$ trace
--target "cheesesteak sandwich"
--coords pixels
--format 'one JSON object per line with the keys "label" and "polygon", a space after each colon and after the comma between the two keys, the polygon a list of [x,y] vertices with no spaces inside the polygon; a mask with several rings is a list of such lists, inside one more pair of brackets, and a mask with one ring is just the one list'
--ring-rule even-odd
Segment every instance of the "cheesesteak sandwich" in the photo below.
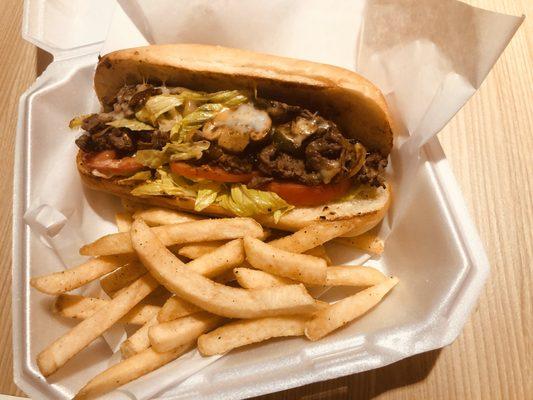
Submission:
{"label": "cheesesteak sandwich", "polygon": [[251,216],[268,226],[293,231],[317,221],[353,220],[354,228],[349,235],[358,235],[375,226],[383,217],[389,205],[391,193],[385,170],[393,139],[391,122],[383,96],[375,86],[355,73],[338,67],[215,46],[187,45],[150,46],[118,51],[104,56],[99,60],[94,79],[96,93],[102,105],[102,112],[73,118],[71,128],[81,128],[84,133],[75,141],[78,147],[77,166],[83,181],[89,187],[145,203],[216,216]]}

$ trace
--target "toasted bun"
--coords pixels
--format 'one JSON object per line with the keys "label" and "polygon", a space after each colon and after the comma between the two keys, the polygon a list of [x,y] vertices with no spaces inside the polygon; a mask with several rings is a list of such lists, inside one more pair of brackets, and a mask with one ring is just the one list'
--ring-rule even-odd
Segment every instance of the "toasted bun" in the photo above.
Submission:
{"label": "toasted bun", "polygon": [[[353,230],[344,236],[357,236],[376,226],[383,218],[389,206],[391,199],[390,184],[385,188],[377,188],[370,197],[341,202],[315,207],[298,207],[283,215],[277,224],[271,216],[259,216],[255,218],[263,225],[277,229],[291,231],[296,231],[312,223],[322,221],[353,220]],[[118,178],[103,178],[93,175],[83,162],[82,153],[78,151],[77,162],[77,167],[84,184],[90,188],[116,195],[120,197],[151,205],[181,210],[195,213],[194,209],[195,199],[190,197],[176,197],[154,196],[140,197],[134,196],[130,193],[134,186],[117,184]],[[202,211],[201,214],[215,216],[235,216],[226,210],[216,205],[212,205]]]}
{"label": "toasted bun", "polygon": [[125,84],[134,84],[145,82],[187,87],[191,89],[209,91],[235,89],[257,89],[258,96],[301,106],[320,113],[337,124],[345,135],[357,139],[369,149],[381,152],[385,157],[390,153],[393,141],[392,122],[383,96],[377,87],[361,76],[351,71],[334,66],[216,46],[189,44],[173,44],[142,47],[117,51],[104,56],[100,59],[94,76],[95,92],[103,105],[111,104],[118,90]]}

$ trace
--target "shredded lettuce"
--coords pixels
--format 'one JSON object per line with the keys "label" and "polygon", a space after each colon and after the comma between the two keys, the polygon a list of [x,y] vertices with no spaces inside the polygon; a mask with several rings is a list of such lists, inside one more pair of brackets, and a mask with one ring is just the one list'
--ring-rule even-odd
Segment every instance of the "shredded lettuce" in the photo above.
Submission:
{"label": "shredded lettuce", "polygon": [[69,124],[69,128],[72,129],[80,128],[84,120],[92,115],[93,114],[86,114],[78,116],[70,120]]}
{"label": "shredded lettuce", "polygon": [[214,203],[238,216],[249,217],[272,214],[277,224],[282,215],[294,208],[275,193],[247,188],[244,184],[237,184],[229,186],[206,180],[197,182],[191,181],[182,177],[171,174],[165,169],[157,169],[158,178],[154,180],[149,180],[133,189],[131,193],[136,196],[150,196],[159,195],[186,196],[195,198],[195,211],[202,211]]}
{"label": "shredded lettuce", "polygon": [[214,182],[208,181],[202,181],[199,183],[197,183],[198,191],[196,196],[195,207],[194,206],[195,211],[201,211],[209,206],[215,202],[217,198],[220,191],[223,190],[222,184]]}
{"label": "shredded lettuce", "polygon": [[158,168],[172,161],[182,161],[201,158],[204,151],[208,149],[210,145],[210,141],[198,141],[185,143],[171,142],[167,143],[162,150],[139,150],[136,152],[134,157],[137,162],[145,166],[152,168]]}
{"label": "shredded lettuce", "polygon": [[246,93],[242,91],[236,90],[228,90],[210,93],[203,92],[197,91],[185,90],[178,96],[184,100],[190,100],[194,101],[203,102],[219,103],[226,107],[232,107],[248,102],[248,97]]}
{"label": "shredded lettuce", "polygon": [[143,182],[148,180],[151,179],[151,171],[147,170],[145,170],[136,173],[130,177],[119,180],[117,183],[121,185],[128,185],[132,183],[137,183],[135,182],[141,181]]}
{"label": "shredded lettuce", "polygon": [[175,95],[157,95],[149,98],[145,104],[145,107],[148,112],[152,114],[154,120],[156,120],[163,114],[182,105],[184,100]]}
{"label": "shredded lettuce", "polygon": [[283,214],[295,207],[289,204],[275,193],[246,188],[246,185],[233,185],[228,193],[224,193],[218,196],[216,203],[223,208],[239,216],[248,217],[256,215],[269,214],[274,214],[276,224]]}
{"label": "shredded lettuce", "polygon": [[157,172],[158,177],[153,180],[149,180],[144,183],[137,186],[130,192],[135,196],[151,196],[158,195],[181,196],[196,196],[196,190],[186,183],[183,178],[174,176],[165,169],[158,169]]}
{"label": "shredded lettuce", "polygon": [[175,143],[171,142],[167,144],[163,150],[168,154],[170,154],[170,161],[181,161],[195,159],[199,159],[202,157],[203,151],[207,150],[210,146],[210,142],[205,140],[200,141],[183,143]]}
{"label": "shredded lettuce", "polygon": [[117,128],[125,128],[129,129],[133,131],[139,131],[154,130],[154,127],[136,119],[118,119],[105,124]]}
{"label": "shredded lettuce", "polygon": [[154,169],[161,167],[165,164],[169,163],[170,159],[170,155],[163,151],[157,150],[139,150],[134,154],[135,161],[147,167]]}
{"label": "shredded lettuce", "polygon": [[224,109],[223,105],[216,103],[208,103],[199,107],[185,117],[171,129],[171,140],[181,142],[189,140],[189,137],[191,133],[200,128],[208,121],[213,118]]}

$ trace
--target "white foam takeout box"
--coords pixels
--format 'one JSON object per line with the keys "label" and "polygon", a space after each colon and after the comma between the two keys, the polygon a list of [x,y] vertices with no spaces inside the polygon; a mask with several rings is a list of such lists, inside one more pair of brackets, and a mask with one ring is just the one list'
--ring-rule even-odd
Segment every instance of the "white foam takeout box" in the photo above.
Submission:
{"label": "white foam takeout box", "polygon": [[[168,2],[122,2],[139,27],[144,26],[154,42],[193,41],[224,44],[321,61],[330,61],[353,69],[357,58],[357,69],[381,86],[401,124],[395,150],[392,156],[395,203],[384,224],[383,234],[390,232],[383,256],[369,259],[369,264],[400,278],[400,283],[380,305],[361,319],[316,343],[300,338],[278,340],[237,350],[219,359],[203,360],[195,353],[112,394],[111,398],[229,399],[249,397],[380,367],[410,356],[449,345],[460,332],[477,299],[489,270],[487,258],[438,140],[435,135],[474,92],[522,20],[472,8],[457,2],[420,1],[417,6],[405,1],[396,1],[392,11],[385,1],[338,2],[335,8],[326,3],[280,0],[271,2],[176,2],[176,10],[168,8]],[[111,25],[123,42],[138,41],[139,32],[129,21],[122,9],[112,1],[65,1],[25,0],[23,37],[53,55],[55,59],[20,99],[15,162],[13,226],[13,274],[14,374],[17,385],[32,398],[56,399],[69,398],[93,376],[117,360],[116,338],[99,339],[46,381],[39,372],[34,359],[43,348],[75,324],[50,314],[51,299],[29,287],[29,277],[58,271],[83,260],[77,253],[78,246],[114,229],[113,216],[120,203],[111,196],[84,189],[78,179],[74,161],[76,134],[67,128],[70,117],[99,109],[92,87],[94,67]],[[451,31],[444,33],[444,40],[423,34],[436,26],[434,21],[419,22],[432,6],[440,16],[457,13],[448,23],[463,27],[466,10],[474,22],[468,26],[478,33],[476,48],[483,50],[474,54],[467,38],[463,46],[475,62],[447,50],[454,37]],[[260,34],[269,28],[264,19],[253,20],[254,14],[268,7],[279,16],[292,10],[299,18],[286,18],[283,23],[294,28],[287,40]],[[301,44],[314,36],[307,23],[315,18],[327,25],[334,43],[314,41],[315,47]],[[212,35],[196,37],[184,33],[182,15],[190,16],[196,6],[203,18],[195,20],[199,30],[213,29]],[[330,251],[338,263],[370,258],[338,246]],[[417,33],[406,32],[396,19],[383,22],[388,10],[401,15],[420,27]],[[241,23],[255,24],[256,34],[243,36],[236,33]],[[176,30],[165,29],[150,23],[171,18]],[[330,301],[350,292],[338,289],[325,294]],[[213,22],[221,14],[230,20],[227,25]],[[388,38],[398,38],[398,43],[387,43]],[[423,66],[413,74],[413,65]]]}

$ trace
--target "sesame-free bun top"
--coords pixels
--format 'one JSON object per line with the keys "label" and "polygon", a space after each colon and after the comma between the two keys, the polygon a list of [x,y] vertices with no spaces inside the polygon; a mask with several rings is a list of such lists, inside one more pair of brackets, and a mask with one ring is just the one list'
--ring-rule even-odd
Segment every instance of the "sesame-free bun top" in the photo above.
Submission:
{"label": "sesame-free bun top", "polygon": [[346,136],[358,139],[370,150],[378,151],[386,156],[390,153],[393,141],[392,124],[383,95],[376,86],[355,72],[329,65],[217,46],[190,44],[173,44],[169,45],[157,45],[121,50],[103,56],[98,63],[94,79],[96,94],[104,107],[111,105],[117,92],[123,85],[146,82],[171,86],[180,86],[195,90],[211,91],[240,89],[257,90],[258,96],[308,108],[335,122]]}

